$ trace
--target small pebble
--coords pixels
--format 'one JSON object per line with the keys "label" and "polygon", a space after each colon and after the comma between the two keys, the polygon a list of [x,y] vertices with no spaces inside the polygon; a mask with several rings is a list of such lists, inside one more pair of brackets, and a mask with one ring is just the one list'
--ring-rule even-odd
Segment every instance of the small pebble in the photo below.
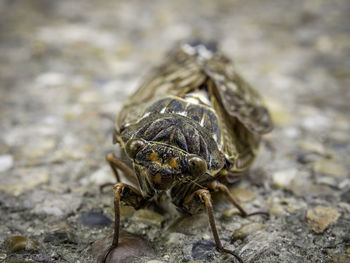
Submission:
{"label": "small pebble", "polygon": [[235,207],[231,207],[231,208],[226,209],[222,212],[222,216],[226,218],[229,218],[233,216],[234,215],[238,215],[240,214],[239,210]]}
{"label": "small pebble", "polygon": [[78,99],[78,102],[82,104],[90,104],[99,102],[101,99],[101,94],[99,92],[93,91],[86,91],[81,93]]}
{"label": "small pebble", "polygon": [[[103,167],[97,170],[92,173],[87,177],[82,179],[82,184],[87,185],[102,185],[108,183],[113,182],[113,176],[110,167],[106,166],[103,166]],[[111,186],[110,192],[112,193],[112,188]]]}
{"label": "small pebble", "polygon": [[285,126],[292,121],[292,117],[291,115],[283,105],[282,103],[276,100],[274,100],[270,98],[265,98],[264,102],[265,102],[270,112],[273,123],[279,126]]}
{"label": "small pebble", "polygon": [[2,155],[6,155],[10,153],[10,149],[11,149],[9,145],[3,140],[4,139],[0,137],[0,156]]}
{"label": "small pebble", "polygon": [[205,240],[200,240],[193,244],[192,249],[192,255],[193,259],[198,260],[208,260],[213,259],[215,251],[216,251],[216,246],[214,242]]}
{"label": "small pebble", "polygon": [[0,191],[4,191],[13,196],[18,196],[29,190],[36,188],[38,185],[48,183],[49,179],[49,175],[47,170],[41,169],[17,169],[16,173],[10,177],[0,177]]}
{"label": "small pebble", "polygon": [[319,157],[319,155],[312,153],[305,153],[297,152],[296,155],[296,159],[299,163],[304,164],[312,163],[316,161]]}
{"label": "small pebble", "polygon": [[56,245],[67,244],[77,244],[76,238],[73,233],[62,231],[54,231],[56,232],[46,234],[44,238],[44,242],[45,242]]}
{"label": "small pebble", "polygon": [[334,161],[326,159],[320,159],[314,163],[313,167],[313,171],[316,173],[320,173],[328,175],[337,176],[345,176],[347,175],[347,171],[345,167],[342,165]]}
{"label": "small pebble", "polygon": [[288,169],[286,170],[278,171],[273,174],[273,184],[282,189],[289,188],[291,185],[294,179],[297,175],[297,170],[295,169]]}
{"label": "small pebble", "polygon": [[101,213],[97,212],[83,212],[80,217],[80,220],[83,225],[90,227],[102,227],[110,225],[112,222],[110,219]]}
{"label": "small pebble", "polygon": [[246,189],[235,187],[231,188],[230,187],[230,192],[232,193],[235,198],[242,202],[248,202],[254,200],[256,198],[256,194],[253,192]]}
{"label": "small pebble", "polygon": [[38,242],[28,238],[24,236],[12,236],[5,239],[3,245],[4,243],[4,247],[7,252],[7,253],[11,253],[16,252],[20,250],[38,250],[39,248],[39,244]]}
{"label": "small pebble", "polygon": [[323,176],[317,176],[315,180],[315,182],[319,185],[326,185],[331,186],[337,188],[339,188],[339,178],[333,176],[325,175]]}
{"label": "small pebble", "polygon": [[321,143],[313,141],[302,141],[298,143],[299,148],[300,148],[308,152],[312,153],[316,153],[322,155],[326,154],[325,153],[325,149],[323,145]]}
{"label": "small pebble", "polygon": [[23,154],[28,160],[28,164],[35,164],[37,160],[44,158],[51,155],[51,154],[57,146],[57,142],[55,139],[49,138],[44,138],[38,137],[34,142],[34,140],[27,146],[23,148]]}
{"label": "small pebble", "polygon": [[340,215],[340,213],[331,207],[317,206],[316,207],[307,211],[306,218],[311,227],[313,231],[317,233],[321,233],[325,231],[325,230],[330,224],[335,223],[338,219]]}
{"label": "small pebble", "polygon": [[0,172],[3,172],[8,170],[13,167],[14,159],[13,161],[13,156],[8,154],[4,154],[6,155],[0,155]]}
{"label": "small pebble", "polygon": [[37,76],[36,81],[36,82],[38,85],[47,87],[48,86],[56,86],[63,85],[66,80],[66,76],[64,74],[57,72],[53,72],[46,72],[41,74]]}
{"label": "small pebble", "polygon": [[191,216],[187,216],[185,215],[175,221],[169,226],[169,230],[173,231],[174,232],[179,232],[185,234],[192,234],[196,233],[200,229],[207,228],[208,226],[208,218],[206,214],[202,213],[198,214],[196,214]]}
{"label": "small pebble", "polygon": [[163,261],[157,260],[151,260],[149,261],[145,262],[147,263],[165,263]]}
{"label": "small pebble", "polygon": [[301,207],[294,205],[290,204],[286,207],[286,211],[290,213],[293,213],[299,210],[300,208]]}
{"label": "small pebble", "polygon": [[259,230],[263,229],[265,227],[264,224],[254,222],[252,223],[244,224],[242,227],[235,231],[233,235],[232,236],[232,240],[242,240],[246,238],[249,235],[258,231]]}
{"label": "small pebble", "polygon": [[[118,247],[113,250],[108,257],[106,263],[119,263],[132,262],[137,258],[144,256],[155,257],[155,251],[144,239],[139,236],[123,231],[120,234]],[[112,243],[113,238],[113,234],[102,239],[97,241],[92,245],[91,250],[93,255],[96,259],[95,263],[96,262],[101,262],[102,258]]]}
{"label": "small pebble", "polygon": [[132,217],[135,221],[144,223],[150,225],[156,226],[157,227],[161,227],[162,224],[165,219],[164,216],[161,215],[151,210],[145,209],[140,209],[136,211]]}
{"label": "small pebble", "polygon": [[178,245],[180,241],[185,239],[186,237],[187,236],[181,233],[173,232],[169,234],[167,239],[167,243],[169,246],[174,245]]}
{"label": "small pebble", "polygon": [[45,214],[52,215],[57,217],[61,217],[77,211],[78,209],[81,205],[82,201],[82,197],[75,194],[63,194],[63,195],[47,193],[47,195],[44,199],[39,202],[36,202],[35,206],[33,210],[35,213],[40,214]]}
{"label": "small pebble", "polygon": [[185,260],[191,261],[192,259],[192,244],[186,244],[188,245],[184,245],[182,250],[182,254],[183,254]]}
{"label": "small pebble", "polygon": [[[86,157],[86,153],[81,149],[71,149],[67,150],[61,150],[55,151],[55,152],[50,158],[50,162],[53,163],[63,163],[68,160],[74,161],[83,159]],[[84,180],[82,180],[83,185],[87,181],[90,179],[88,178]]]}
{"label": "small pebble", "polygon": [[349,263],[350,261],[350,255],[346,254],[337,254],[333,256],[329,262],[332,263]]}
{"label": "small pebble", "polygon": [[282,207],[278,205],[276,205],[272,206],[269,210],[269,213],[270,215],[281,216],[285,213],[283,208]]}
{"label": "small pebble", "polygon": [[212,240],[212,235],[207,234],[209,233],[205,233],[202,235],[202,239],[205,240]]}

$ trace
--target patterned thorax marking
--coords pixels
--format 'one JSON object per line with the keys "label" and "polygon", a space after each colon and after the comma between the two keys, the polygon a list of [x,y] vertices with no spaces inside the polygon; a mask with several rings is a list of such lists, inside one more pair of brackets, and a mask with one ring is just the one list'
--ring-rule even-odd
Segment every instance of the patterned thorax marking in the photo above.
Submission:
{"label": "patterned thorax marking", "polygon": [[133,124],[127,125],[121,134],[124,142],[134,138],[140,138],[150,142],[155,142],[174,147],[189,154],[194,154],[203,158],[207,162],[208,170],[214,174],[223,166],[222,159],[223,157],[218,147],[221,139],[221,131],[216,113],[210,108],[204,104],[190,102],[183,98],[173,96],[169,96],[155,102],[147,108],[141,119]]}
{"label": "patterned thorax marking", "polygon": [[220,130],[218,118],[214,110],[207,106],[201,99],[194,96],[189,96],[189,95],[184,98],[181,98],[173,96],[169,96],[156,102],[147,108],[142,118],[144,118],[152,115],[163,114],[173,114],[183,116],[193,120],[206,130],[212,137],[216,143],[220,144],[221,130]]}

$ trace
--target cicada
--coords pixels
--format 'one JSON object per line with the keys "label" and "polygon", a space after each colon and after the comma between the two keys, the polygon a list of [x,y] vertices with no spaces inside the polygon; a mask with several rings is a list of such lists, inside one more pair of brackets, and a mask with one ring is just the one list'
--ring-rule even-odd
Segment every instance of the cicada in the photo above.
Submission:
{"label": "cicada", "polygon": [[[223,192],[228,200],[236,207],[244,217],[265,212],[247,213],[234,198],[226,185],[231,177],[246,171],[251,165],[256,155],[261,135],[269,132],[273,128],[268,110],[263,104],[260,95],[234,70],[232,62],[218,50],[216,44],[194,41],[180,44],[170,52],[164,64],[155,69],[150,77],[130,98],[123,106],[117,119],[113,139],[113,143],[119,143],[132,163],[131,167],[113,154],[107,155],[107,159],[118,180],[114,187],[115,225],[113,241],[102,261],[104,263],[110,253],[118,244],[120,221],[120,203],[133,206],[136,210],[164,195],[168,196],[172,203],[183,213],[194,214],[205,208],[217,250],[231,254],[241,262],[244,262],[235,252],[224,248],[219,238],[214,218],[211,193],[217,191]],[[118,169],[138,184],[139,188],[120,182]]]}

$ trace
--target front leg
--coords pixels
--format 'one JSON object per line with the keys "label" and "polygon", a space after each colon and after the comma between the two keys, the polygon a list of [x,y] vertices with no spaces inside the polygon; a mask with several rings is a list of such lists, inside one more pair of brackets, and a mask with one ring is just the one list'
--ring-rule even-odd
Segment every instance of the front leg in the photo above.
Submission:
{"label": "front leg", "polygon": [[249,217],[255,215],[261,214],[262,215],[269,216],[269,213],[265,211],[258,211],[250,213],[247,213],[241,206],[238,202],[233,196],[230,192],[226,185],[223,184],[217,181],[213,181],[209,186],[209,188],[215,191],[220,191],[224,193],[227,200],[231,202],[239,211],[242,217]]}
{"label": "front leg", "polygon": [[106,160],[109,164],[117,180],[117,182],[120,182],[120,178],[117,169],[121,170],[127,178],[128,178],[134,181],[132,182],[137,182],[137,177],[133,169],[132,169],[126,164],[118,158],[112,153],[108,153],[106,157]]}
{"label": "front leg", "polygon": [[[132,180],[130,181],[136,184],[137,182],[137,177],[133,169],[132,169],[120,159],[113,154],[114,153],[110,153],[106,155],[106,160],[109,164],[115,176],[118,183],[121,182],[118,170],[120,170],[123,172],[127,179],[128,179]],[[105,187],[112,186],[115,184],[113,183],[106,183],[100,186],[100,192],[102,192]]]}
{"label": "front leg", "polygon": [[108,249],[103,258],[102,263],[105,263],[108,257],[112,250],[118,246],[119,235],[120,225],[120,201],[127,205],[133,206],[136,209],[138,209],[144,205],[147,200],[144,199],[139,191],[133,187],[129,185],[120,182],[115,184],[113,188],[114,194],[114,199],[115,219],[114,232],[113,241],[111,247]]}
{"label": "front leg", "polygon": [[212,204],[211,200],[211,196],[209,191],[205,189],[201,189],[196,191],[190,195],[186,198],[183,204],[184,208],[191,213],[194,212],[198,212],[198,208],[200,207],[200,204],[205,205],[208,217],[211,230],[215,241],[216,247],[218,251],[228,253],[232,255],[241,263],[243,263],[243,261],[239,255],[238,255],[233,251],[226,249],[223,247],[218,234],[215,221]]}

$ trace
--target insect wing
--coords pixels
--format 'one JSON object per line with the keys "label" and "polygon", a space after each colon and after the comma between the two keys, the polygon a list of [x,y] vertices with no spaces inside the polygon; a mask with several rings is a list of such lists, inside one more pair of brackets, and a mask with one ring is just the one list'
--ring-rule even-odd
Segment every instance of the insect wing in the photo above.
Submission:
{"label": "insect wing", "polygon": [[118,117],[117,124],[120,127],[137,121],[142,115],[147,105],[148,105],[153,101],[167,95],[183,96],[185,94],[197,88],[200,84],[204,82],[206,76],[193,58],[180,50],[175,50],[169,57],[167,61],[161,66],[154,70],[148,79],[130,98],[124,105]]}
{"label": "insect wing", "polygon": [[[229,115],[223,107],[217,97],[212,93],[211,98],[212,106],[218,116],[220,123],[221,133],[221,138],[220,147],[221,151],[225,154],[226,159],[231,163],[229,170],[233,172],[240,172],[245,170],[248,168],[255,158],[260,140],[260,136],[254,133],[250,132],[247,127],[242,124],[238,118]],[[209,87],[216,85],[211,81],[208,82]]]}
{"label": "insect wing", "polygon": [[251,132],[258,134],[264,134],[269,132],[273,127],[269,112],[264,106],[259,95],[239,74],[235,72],[231,63],[227,58],[216,58],[207,61],[204,68],[205,72],[213,81],[215,83],[213,92],[217,98],[223,105],[228,115],[238,118]]}

